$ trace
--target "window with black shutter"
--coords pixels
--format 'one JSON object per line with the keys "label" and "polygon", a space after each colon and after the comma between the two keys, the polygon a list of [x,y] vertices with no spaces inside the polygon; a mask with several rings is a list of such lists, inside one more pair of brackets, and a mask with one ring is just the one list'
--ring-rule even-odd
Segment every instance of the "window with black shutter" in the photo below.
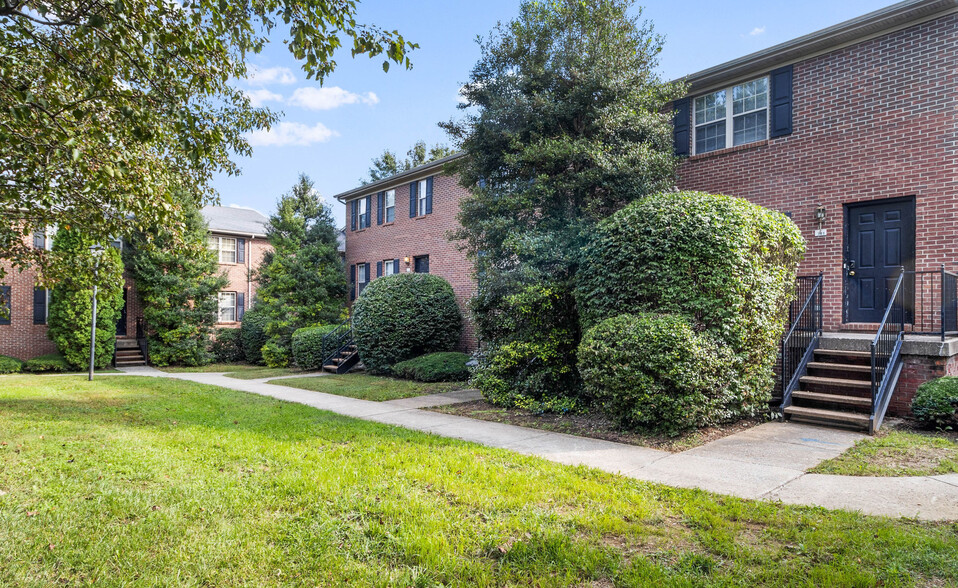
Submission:
{"label": "window with black shutter", "polygon": [[11,290],[11,286],[0,286],[0,325],[10,325],[12,316]]}
{"label": "window with black shutter", "polygon": [[37,325],[42,325],[47,323],[48,311],[48,300],[49,292],[47,289],[39,287],[35,287],[33,300],[34,304],[33,319],[33,323]]}

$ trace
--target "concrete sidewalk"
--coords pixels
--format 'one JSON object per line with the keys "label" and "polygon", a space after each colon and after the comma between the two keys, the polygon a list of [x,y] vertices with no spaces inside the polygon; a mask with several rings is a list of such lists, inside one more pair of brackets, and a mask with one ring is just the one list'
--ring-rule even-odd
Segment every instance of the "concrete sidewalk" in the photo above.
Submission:
{"label": "concrete sidewalk", "polygon": [[240,380],[213,373],[166,373],[148,368],[137,368],[129,374],[182,379],[272,397],[358,418],[515,451],[570,465],[583,465],[638,479],[679,487],[694,488],[740,497],[858,511],[871,515],[902,516],[928,520],[958,520],[958,474],[914,477],[860,477],[808,474],[804,471],[826,459],[838,456],[865,435],[792,423],[771,422],[681,453],[676,453],[421,410],[427,407],[478,399],[475,392],[467,391],[383,402],[373,402],[293,388],[260,380]]}

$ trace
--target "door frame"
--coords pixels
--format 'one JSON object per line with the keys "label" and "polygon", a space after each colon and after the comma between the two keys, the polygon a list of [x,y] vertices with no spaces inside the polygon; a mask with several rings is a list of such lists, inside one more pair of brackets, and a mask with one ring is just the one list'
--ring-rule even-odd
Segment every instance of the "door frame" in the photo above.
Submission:
{"label": "door frame", "polygon": [[[911,203],[912,213],[914,244],[914,255],[909,259],[903,259],[906,272],[915,270],[918,246],[917,217],[917,199],[915,194],[905,196],[848,202],[842,203],[843,217],[842,270],[842,324],[871,324],[848,320],[849,310],[849,298],[850,280],[848,274],[848,258],[850,250],[850,241],[851,227],[849,211],[850,208],[905,202]],[[908,288],[908,281],[906,275],[905,292],[905,316],[906,322],[913,323],[914,295],[914,286]],[[910,282],[914,282],[913,276]]]}

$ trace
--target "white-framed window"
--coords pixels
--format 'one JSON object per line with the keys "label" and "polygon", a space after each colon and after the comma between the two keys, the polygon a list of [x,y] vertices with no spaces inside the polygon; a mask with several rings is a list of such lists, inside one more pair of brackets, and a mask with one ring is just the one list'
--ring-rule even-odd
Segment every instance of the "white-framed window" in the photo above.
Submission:
{"label": "white-framed window", "polygon": [[360,284],[364,284],[368,282],[367,268],[367,264],[357,264],[357,282]]}
{"label": "white-framed window", "polygon": [[228,237],[209,236],[209,247],[218,253],[218,261],[222,264],[231,264],[237,262],[237,239]]}
{"label": "white-framed window", "polygon": [[383,275],[386,276],[394,275],[396,272],[396,268],[397,264],[395,259],[389,259],[383,261]]}
{"label": "white-framed window", "polygon": [[236,322],[236,302],[237,296],[235,292],[220,292],[218,295],[218,300],[219,304],[218,309],[218,318],[219,322]]}
{"label": "white-framed window", "polygon": [[370,227],[369,206],[370,197],[367,197],[360,199],[358,204],[359,222],[359,228],[361,229]]}
{"label": "white-framed window", "polygon": [[387,223],[395,221],[395,198],[396,194],[394,189],[385,192],[384,199],[384,218]]}
{"label": "white-framed window", "polygon": [[694,98],[694,153],[699,154],[768,139],[768,129],[769,80],[766,76]]}
{"label": "white-framed window", "polygon": [[417,185],[418,192],[417,196],[418,204],[418,215],[421,216],[425,215],[427,211],[427,180],[420,180]]}

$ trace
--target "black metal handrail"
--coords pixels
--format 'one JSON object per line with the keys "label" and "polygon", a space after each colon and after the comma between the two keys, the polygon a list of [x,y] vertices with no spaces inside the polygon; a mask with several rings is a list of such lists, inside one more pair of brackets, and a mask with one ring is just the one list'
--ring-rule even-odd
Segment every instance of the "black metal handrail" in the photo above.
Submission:
{"label": "black metal handrail", "polygon": [[958,335],[958,274],[946,271],[943,263],[938,270],[905,271],[906,279],[903,285],[905,303],[913,302],[910,308],[906,307],[906,322],[913,324],[909,334],[940,336],[942,340],[951,335]]}
{"label": "black metal handrail", "polygon": [[900,354],[905,331],[905,290],[904,286],[906,274],[903,268],[888,299],[888,303],[877,333],[871,344],[871,417],[870,432],[876,432],[882,421],[894,388],[900,368]]}
{"label": "black metal handrail", "polygon": [[340,354],[342,350],[353,342],[351,317],[346,319],[342,322],[332,331],[323,336],[322,344],[322,348],[329,351],[323,361],[323,365],[328,365],[331,360]]}
{"label": "black metal handrail", "polygon": [[781,343],[781,384],[782,410],[791,404],[791,396],[812,357],[823,330],[822,304],[823,298],[823,273],[816,276],[799,276],[796,281],[796,295],[789,309],[789,328]]}

